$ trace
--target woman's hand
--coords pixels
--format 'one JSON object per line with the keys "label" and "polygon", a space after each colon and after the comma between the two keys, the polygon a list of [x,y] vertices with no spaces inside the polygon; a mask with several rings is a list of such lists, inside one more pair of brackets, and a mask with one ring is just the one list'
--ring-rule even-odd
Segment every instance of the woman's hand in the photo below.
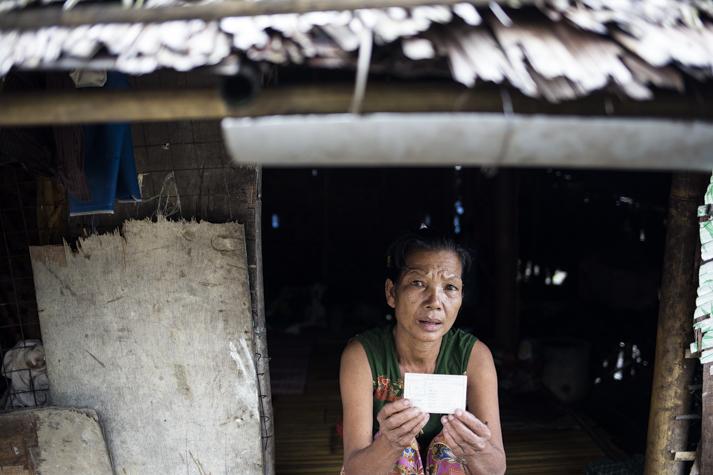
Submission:
{"label": "woman's hand", "polygon": [[457,410],[454,415],[442,416],[443,430],[443,434],[446,441],[455,456],[460,459],[467,459],[477,455],[485,450],[490,446],[489,441],[491,437],[491,432],[487,425],[481,421],[468,411]]}
{"label": "woman's hand", "polygon": [[377,415],[381,437],[385,437],[393,448],[402,450],[410,445],[429,420],[429,414],[424,412],[417,408],[411,406],[410,400],[402,399],[391,403],[387,404],[381,409]]}

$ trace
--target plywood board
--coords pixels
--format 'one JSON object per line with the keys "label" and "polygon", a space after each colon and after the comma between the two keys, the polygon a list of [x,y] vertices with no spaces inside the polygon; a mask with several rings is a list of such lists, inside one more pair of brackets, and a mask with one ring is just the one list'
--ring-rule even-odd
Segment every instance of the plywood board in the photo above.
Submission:
{"label": "plywood board", "polygon": [[253,355],[249,284],[243,225],[235,223],[221,224],[159,221],[126,221],[122,233],[93,236],[81,240],[77,253],[66,247],[40,247],[31,249],[39,312],[47,359],[51,398],[54,404],[91,407],[101,414],[117,474],[257,474],[263,472],[256,376]]}

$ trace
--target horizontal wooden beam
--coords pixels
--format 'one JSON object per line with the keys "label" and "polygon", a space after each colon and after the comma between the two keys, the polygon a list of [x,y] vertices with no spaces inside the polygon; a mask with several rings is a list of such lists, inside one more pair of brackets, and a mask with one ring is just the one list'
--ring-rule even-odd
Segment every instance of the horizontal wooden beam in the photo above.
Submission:
{"label": "horizontal wooden beam", "polygon": [[[250,100],[240,104],[231,105],[225,101],[218,88],[109,90],[91,89],[14,93],[6,92],[0,93],[0,126],[27,126],[80,124],[110,122],[146,122],[215,119],[226,117],[255,117],[273,115],[343,113],[349,111],[354,86],[350,83],[318,84],[310,83],[267,88]],[[368,85],[361,112],[503,112],[501,89],[469,89],[448,83],[423,83],[375,82]],[[515,113],[615,117],[647,117],[713,120],[713,99],[709,97],[690,98],[674,95],[663,97],[655,101],[641,102],[628,101],[602,96],[591,96],[578,101],[556,104],[512,94],[512,108]]]}
{"label": "horizontal wooden beam", "polygon": [[[331,86],[305,85],[278,87],[264,90],[251,100],[239,105],[228,105],[217,88],[160,90],[119,90],[113,91],[86,89],[72,91],[11,94],[0,94],[0,126],[54,125],[126,121],[135,122],[217,119],[229,116],[240,117],[291,114],[320,114],[348,112],[354,87],[349,83]],[[439,87],[427,85],[416,85],[408,88],[385,85],[374,85],[369,87],[362,108],[363,112],[390,111],[408,112],[413,111],[450,111],[465,108],[471,110],[500,110],[499,97],[473,95],[467,90],[456,87]]]}
{"label": "horizontal wooden beam", "polygon": [[165,121],[199,119],[218,119],[227,115],[227,108],[216,89],[198,89],[185,92],[177,90],[131,91],[78,90],[76,91],[0,94],[0,126],[61,125],[112,122],[157,121]]}
{"label": "horizontal wooden beam", "polygon": [[[127,9],[116,6],[107,6],[98,4],[89,6],[79,6],[66,11],[58,7],[46,7],[39,9],[13,11],[5,13],[0,17],[0,30],[11,29],[33,29],[49,26],[77,26],[86,24],[109,23],[144,23],[194,19],[215,20],[227,17],[264,15],[290,13],[302,13],[318,11],[339,11],[374,8],[405,7],[412,7],[430,5],[451,5],[464,2],[464,0],[263,0],[259,1],[235,0],[225,0],[213,3],[188,6],[174,6],[151,8]],[[490,0],[465,0],[468,3],[487,6]],[[518,0],[518,4],[527,4],[529,0]]]}

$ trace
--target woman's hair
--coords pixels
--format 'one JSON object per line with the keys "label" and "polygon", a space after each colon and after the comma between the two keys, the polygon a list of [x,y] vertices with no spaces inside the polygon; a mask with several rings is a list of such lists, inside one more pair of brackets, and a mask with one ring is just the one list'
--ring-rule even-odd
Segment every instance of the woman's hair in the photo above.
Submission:
{"label": "woman's hair", "polygon": [[462,272],[464,275],[470,268],[472,260],[469,251],[454,240],[451,236],[439,233],[427,227],[423,227],[417,231],[407,233],[400,236],[390,244],[387,251],[386,264],[386,277],[396,284],[403,273],[407,269],[406,264],[407,258],[413,253],[419,251],[449,251],[455,253],[461,262]]}

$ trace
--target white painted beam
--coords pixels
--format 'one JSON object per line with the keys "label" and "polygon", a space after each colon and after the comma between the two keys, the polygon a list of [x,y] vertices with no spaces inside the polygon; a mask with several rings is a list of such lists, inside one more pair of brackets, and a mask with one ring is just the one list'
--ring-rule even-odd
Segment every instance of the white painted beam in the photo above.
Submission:
{"label": "white painted beam", "polygon": [[586,167],[595,168],[693,170],[713,170],[713,123],[698,121],[679,121],[663,119],[593,118],[574,116],[508,115],[488,113],[433,113],[415,114],[379,113],[359,116],[348,114],[297,116],[274,116],[254,118],[227,118],[223,120],[223,133],[229,151],[235,162],[280,166],[439,166],[454,165]]}

